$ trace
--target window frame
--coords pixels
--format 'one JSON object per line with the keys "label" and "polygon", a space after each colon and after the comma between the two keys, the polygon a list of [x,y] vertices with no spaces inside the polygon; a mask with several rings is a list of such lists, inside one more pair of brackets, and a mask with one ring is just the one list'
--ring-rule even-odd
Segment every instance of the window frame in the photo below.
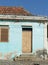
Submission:
{"label": "window frame", "polygon": [[[0,25],[0,42],[8,42],[9,40],[9,25]],[[2,30],[3,29],[7,29],[8,31],[7,36],[7,40],[3,40],[1,39],[2,37],[1,38]],[[3,33],[3,35],[4,35],[4,34]]]}

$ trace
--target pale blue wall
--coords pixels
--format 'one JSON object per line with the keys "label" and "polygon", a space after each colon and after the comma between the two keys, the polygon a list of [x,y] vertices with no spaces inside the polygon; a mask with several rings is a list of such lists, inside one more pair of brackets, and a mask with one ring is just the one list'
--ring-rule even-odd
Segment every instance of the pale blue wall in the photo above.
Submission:
{"label": "pale blue wall", "polygon": [[[10,21],[9,27],[9,42],[0,42],[0,52],[4,53],[3,54],[8,52],[12,52],[16,51],[18,54],[21,53],[22,53],[22,25],[31,25],[33,30],[32,35],[32,42],[33,46],[32,44],[33,48],[33,52],[38,49],[39,49],[43,48],[44,44],[43,46],[43,24],[41,23],[42,24],[30,22],[25,22],[11,23]],[[2,22],[1,20],[0,23],[1,21],[3,25],[3,22],[6,22],[4,21]],[[7,22],[9,22],[9,21],[5,21]]]}
{"label": "pale blue wall", "polygon": [[43,45],[44,41],[44,37],[43,39],[44,35],[43,37],[44,33],[43,29],[44,31],[43,24],[40,24],[36,23],[34,24],[33,25],[33,51],[35,51],[39,49],[43,49],[44,47],[44,43]]}
{"label": "pale blue wall", "polygon": [[23,22],[25,23],[21,22],[20,23],[19,25],[31,25],[33,30],[32,31],[32,42],[33,52],[39,49],[42,49],[44,46],[43,42],[44,44],[44,37],[43,39],[44,35],[43,37],[44,33],[43,29],[44,31],[44,27],[43,23],[30,22]]}

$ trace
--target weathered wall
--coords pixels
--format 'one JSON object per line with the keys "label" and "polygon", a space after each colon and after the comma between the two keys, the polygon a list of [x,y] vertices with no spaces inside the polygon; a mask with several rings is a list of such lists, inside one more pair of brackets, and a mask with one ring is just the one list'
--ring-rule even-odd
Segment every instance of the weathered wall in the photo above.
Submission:
{"label": "weathered wall", "polygon": [[26,22],[22,23],[20,24],[23,25],[28,25],[32,26],[32,40],[33,52],[39,49],[45,48],[44,47],[44,43],[43,45],[44,41],[44,37],[43,39],[44,35],[43,32],[44,34],[44,24],[40,23],[35,23],[31,22],[33,23],[29,22],[24,23]]}
{"label": "weathered wall", "polygon": [[[27,22],[20,22],[14,23],[10,21],[11,22],[7,21],[0,21],[0,25],[5,25],[3,24],[8,25],[9,25],[9,42],[0,42],[0,52],[4,54],[9,53],[11,52],[15,54],[15,52],[19,54],[22,53],[22,25],[29,25],[30,26],[31,25],[33,30],[32,35],[32,42],[33,46],[32,44],[33,48],[33,52],[38,49],[44,48],[43,47],[44,45],[43,44],[44,40],[43,42],[43,24],[41,23],[42,24],[37,23]],[[5,24],[5,22],[6,22],[6,23]]]}

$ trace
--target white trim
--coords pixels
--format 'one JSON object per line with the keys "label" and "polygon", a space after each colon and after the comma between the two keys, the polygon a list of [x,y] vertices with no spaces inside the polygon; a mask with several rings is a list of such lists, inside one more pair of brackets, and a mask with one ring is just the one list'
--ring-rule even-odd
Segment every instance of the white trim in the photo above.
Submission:
{"label": "white trim", "polygon": [[45,22],[44,25],[44,48],[48,50],[47,39],[47,22]]}
{"label": "white trim", "polygon": [[0,19],[16,19],[21,20],[19,19],[24,20],[48,20],[48,17],[38,16],[24,16],[12,15],[0,15]]}
{"label": "white trim", "polygon": [[[48,52],[48,37],[47,39],[47,54]],[[47,31],[46,35],[48,33]],[[47,24],[48,26],[48,21]]]}

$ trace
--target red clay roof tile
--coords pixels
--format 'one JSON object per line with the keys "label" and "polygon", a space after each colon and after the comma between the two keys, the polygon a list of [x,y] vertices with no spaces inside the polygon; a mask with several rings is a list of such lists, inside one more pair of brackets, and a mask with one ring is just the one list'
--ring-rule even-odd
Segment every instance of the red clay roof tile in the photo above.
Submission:
{"label": "red clay roof tile", "polygon": [[0,6],[0,14],[4,14],[7,15],[5,14],[10,15],[21,15],[28,16],[32,15],[32,14],[25,10],[21,7],[10,7],[4,6]]}

